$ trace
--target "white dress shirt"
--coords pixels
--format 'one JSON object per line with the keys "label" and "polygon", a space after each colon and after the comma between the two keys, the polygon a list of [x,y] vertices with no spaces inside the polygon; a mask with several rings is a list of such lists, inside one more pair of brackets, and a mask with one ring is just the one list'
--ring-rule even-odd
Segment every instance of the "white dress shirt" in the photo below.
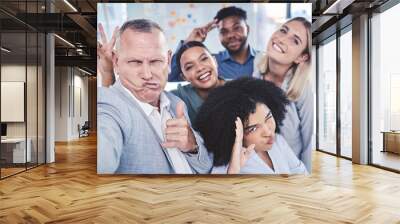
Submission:
{"label": "white dress shirt", "polygon": [[[158,110],[158,108],[151,105],[147,103],[142,102],[135,97],[127,88],[123,87],[132,97],[139,105],[149,119],[151,124],[156,131],[161,140],[165,141],[164,134],[165,136],[166,120],[173,118],[169,110],[170,106],[170,101],[163,91],[161,92],[160,99],[160,108],[161,114]],[[168,154],[174,170],[176,174],[191,174],[193,173],[184,155],[179,149],[175,148],[168,148],[165,149]]]}

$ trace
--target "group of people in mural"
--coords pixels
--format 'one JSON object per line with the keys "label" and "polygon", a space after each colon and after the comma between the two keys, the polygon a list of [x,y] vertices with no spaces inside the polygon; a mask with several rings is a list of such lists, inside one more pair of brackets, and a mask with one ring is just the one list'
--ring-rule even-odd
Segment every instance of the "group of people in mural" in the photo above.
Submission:
{"label": "group of people in mural", "polygon": [[[248,41],[248,36],[251,30],[247,22],[247,12],[240,8],[232,6],[219,10],[213,21],[201,27],[193,29],[186,39],[182,40],[174,53],[168,49],[163,29],[153,21],[145,19],[136,19],[127,21],[119,28],[115,28],[111,39],[107,40],[103,27],[99,23],[100,41],[97,48],[98,60],[98,71],[101,75],[102,85],[98,91],[98,174],[209,174],[311,174],[311,160],[313,125],[313,96],[309,79],[311,63],[311,23],[303,17],[291,18],[278,28],[266,42],[266,49],[259,51],[252,48]],[[218,29],[220,41],[225,50],[215,54],[211,53],[203,43],[211,29]],[[164,90],[167,81],[183,81],[188,81],[188,85],[178,85],[177,89],[169,92]]]}

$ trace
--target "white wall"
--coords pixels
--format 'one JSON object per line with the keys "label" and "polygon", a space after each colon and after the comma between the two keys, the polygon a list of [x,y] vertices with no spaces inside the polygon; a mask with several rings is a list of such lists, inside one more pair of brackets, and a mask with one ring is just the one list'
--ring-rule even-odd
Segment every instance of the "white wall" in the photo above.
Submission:
{"label": "white wall", "polygon": [[1,122],[24,122],[25,118],[24,117],[24,100],[25,96],[24,94],[25,82],[9,82],[1,81],[1,109],[2,107],[1,114]]}
{"label": "white wall", "polygon": [[55,141],[67,141],[79,138],[78,128],[78,124],[83,125],[88,119],[88,78],[83,76],[83,73],[76,69],[71,67],[56,67],[55,100],[55,124],[56,128],[55,135]]}
{"label": "white wall", "polygon": [[67,123],[69,114],[68,109],[68,102],[69,98],[68,93],[69,92],[68,88],[70,82],[69,79],[69,71],[67,67],[56,67],[55,70],[55,141],[68,141],[68,127]]}
{"label": "white wall", "polygon": [[[13,64],[9,64],[7,65],[2,65],[1,68],[1,81],[12,81],[25,82],[26,69],[25,65]],[[10,137],[24,137],[25,135],[25,126],[24,122],[7,122],[7,136]],[[6,110],[9,108],[1,108],[1,110]]]}
{"label": "white wall", "polygon": [[[26,89],[26,100],[22,101],[23,106],[18,109],[10,107],[1,107],[2,112],[11,113],[16,113],[16,110],[22,110],[21,113],[26,114],[26,120],[24,116],[21,122],[7,122],[7,137],[12,138],[25,138],[26,135],[32,144],[30,146],[34,163],[38,157],[40,163],[44,163],[45,155],[44,157],[45,143],[44,138],[45,132],[44,127],[45,123],[44,116],[44,102],[45,98],[44,93],[45,92],[43,80],[44,76],[41,66],[35,66],[15,63],[13,64],[3,64],[1,67],[1,80],[5,82],[24,82]],[[24,94],[25,89],[19,91],[20,94]],[[7,97],[7,95],[2,95],[2,98]]]}
{"label": "white wall", "polygon": [[[82,73],[78,73],[78,75],[76,74],[77,70],[75,70],[74,81],[74,93],[73,91],[74,96],[72,96],[74,100],[74,106],[72,115],[71,126],[72,127],[71,134],[73,138],[77,138],[79,137],[78,128],[77,129],[78,123],[81,127],[83,125],[85,121],[88,121],[88,78],[86,77],[81,76]],[[77,92],[80,91],[80,93]]]}
{"label": "white wall", "polygon": [[[33,73],[36,74],[36,67],[32,66],[28,66],[17,64],[6,64],[1,66],[1,81],[20,82],[26,82],[25,77],[26,79],[26,71],[29,75]],[[26,122],[7,122],[8,125],[7,130],[7,137],[25,137],[25,130]],[[32,89],[33,88],[27,88],[27,103],[36,102],[36,88]],[[28,110],[27,118],[29,122],[36,121],[36,113],[30,113],[32,111]],[[36,81],[29,80],[29,85],[36,85]],[[32,123],[28,124],[28,129],[33,127],[36,131],[36,125],[34,128]],[[27,105],[33,107],[37,107],[36,103],[33,105]],[[8,110],[11,108],[1,108],[1,110]],[[28,138],[30,132],[28,130]],[[30,92],[31,89],[34,92]]]}

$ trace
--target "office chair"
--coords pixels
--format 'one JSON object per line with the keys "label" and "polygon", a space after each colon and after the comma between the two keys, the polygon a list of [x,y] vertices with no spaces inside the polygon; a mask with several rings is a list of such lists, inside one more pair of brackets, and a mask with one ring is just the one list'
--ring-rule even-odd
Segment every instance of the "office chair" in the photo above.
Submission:
{"label": "office chair", "polygon": [[83,127],[79,127],[81,125],[78,125],[79,132],[79,138],[82,137],[86,137],[90,134],[88,133],[90,128],[89,121],[85,121],[84,125],[81,126]]}

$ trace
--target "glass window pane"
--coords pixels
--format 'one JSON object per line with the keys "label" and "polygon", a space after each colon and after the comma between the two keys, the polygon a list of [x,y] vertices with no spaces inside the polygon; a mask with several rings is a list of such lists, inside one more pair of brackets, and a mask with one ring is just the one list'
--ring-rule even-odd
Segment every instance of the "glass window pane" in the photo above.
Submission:
{"label": "glass window pane", "polygon": [[316,47],[317,46],[313,45],[312,50],[312,58],[311,56],[312,62],[312,73],[311,80],[313,92],[314,105],[313,106],[314,110],[313,125],[313,140],[312,149],[315,150],[316,148],[316,138],[317,116],[316,110],[317,104],[316,96],[317,90],[317,84],[316,82],[317,78],[317,74],[316,51]]}
{"label": "glass window pane", "polygon": [[323,45],[318,48],[318,67],[318,107],[319,111],[318,122],[318,146],[320,150],[326,151],[332,153],[336,153],[336,41],[335,39]]}
{"label": "glass window pane", "polygon": [[340,38],[340,96],[340,115],[341,125],[340,123],[341,131],[341,155],[347,157],[352,158],[352,34],[351,30],[343,34]]}
{"label": "glass window pane", "polygon": [[42,164],[45,163],[45,106],[45,62],[46,58],[45,45],[45,36],[43,33],[39,33],[38,48],[38,61],[39,59],[38,68],[38,79],[37,77],[38,83],[38,142],[37,146],[38,150],[38,164]]}
{"label": "glass window pane", "polygon": [[2,178],[25,170],[26,161],[30,159],[30,142],[27,143],[26,138],[25,102],[26,80],[26,32],[1,32],[1,47],[8,50],[1,50],[1,104],[0,108],[1,112],[1,123],[6,130],[3,134],[0,147],[1,153],[1,172]]}
{"label": "glass window pane", "polygon": [[398,26],[398,21],[400,21],[400,3],[384,12],[373,16],[371,20],[372,38],[371,36],[372,43],[371,56],[372,60],[371,89],[372,95],[371,99],[372,143],[372,163],[393,169],[400,170],[400,113],[399,109],[400,83],[400,69],[398,59],[398,52],[400,52],[400,46],[398,43],[397,29],[393,29]]}
{"label": "glass window pane", "polygon": [[[3,178],[45,162],[45,71],[44,67],[45,63],[45,35],[39,32],[32,27],[0,11],[0,18],[6,22],[1,24],[0,34],[1,56],[0,60],[1,72],[1,104],[0,109],[1,113],[2,133],[2,138],[0,148],[0,177]],[[10,12],[23,20],[27,18],[30,19],[37,19],[34,13],[40,13],[44,12],[45,0],[35,1],[0,1],[0,7],[6,8]]]}
{"label": "glass window pane", "polygon": [[36,32],[27,32],[27,47],[28,51],[27,71],[27,79],[26,83],[27,89],[26,99],[27,107],[26,106],[27,114],[27,140],[30,145],[30,157],[27,164],[28,168],[33,167],[37,165],[37,127],[38,129],[37,122],[37,108],[38,103],[37,99],[38,95],[37,94],[38,89],[37,86],[38,79],[37,77],[38,69],[37,65],[38,61],[37,51],[38,39]]}

